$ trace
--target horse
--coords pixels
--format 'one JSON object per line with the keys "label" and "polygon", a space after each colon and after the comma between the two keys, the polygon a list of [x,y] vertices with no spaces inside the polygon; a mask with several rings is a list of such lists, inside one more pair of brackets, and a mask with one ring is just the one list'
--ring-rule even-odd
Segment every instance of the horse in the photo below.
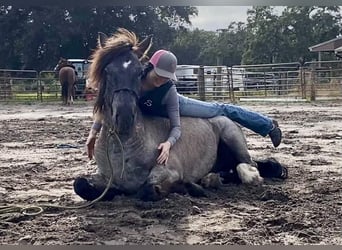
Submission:
{"label": "horse", "polygon": [[98,84],[99,91],[95,104],[95,108],[104,115],[103,125],[95,146],[95,157],[97,165],[97,174],[78,176],[73,183],[75,193],[86,200],[95,200],[106,189],[106,183],[111,180],[110,187],[102,200],[111,200],[117,195],[121,194],[135,196],[143,200],[154,201],[162,199],[172,192],[177,192],[200,197],[206,194],[204,189],[201,185],[201,181],[214,173],[228,179],[238,179],[241,183],[258,185],[262,183],[264,178],[274,176],[274,169],[279,169],[280,163],[274,159],[267,159],[259,162],[253,161],[248,151],[245,137],[240,127],[227,117],[220,116],[208,119],[181,117],[182,136],[171,149],[167,164],[163,165],[157,164],[156,160],[159,154],[158,144],[168,138],[169,128],[169,122],[167,118],[143,115],[138,106],[139,91],[141,83],[140,78],[143,68],[139,57],[145,54],[152,41],[152,37],[145,38],[142,42],[138,42],[137,35],[125,29],[121,28],[110,37],[100,32],[98,39],[98,46],[92,55],[93,61],[89,69],[89,80],[94,84]]}
{"label": "horse", "polygon": [[62,88],[61,89],[62,101],[64,105],[68,105],[73,104],[73,99],[75,95],[76,74],[75,67],[66,59],[61,57],[57,65],[54,70],[58,72],[59,80]]}

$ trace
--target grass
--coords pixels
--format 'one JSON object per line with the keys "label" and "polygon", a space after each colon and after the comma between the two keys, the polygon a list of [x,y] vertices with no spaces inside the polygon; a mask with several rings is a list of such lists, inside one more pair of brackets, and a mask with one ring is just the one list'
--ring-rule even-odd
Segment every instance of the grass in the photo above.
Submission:
{"label": "grass", "polygon": [[59,100],[61,97],[60,93],[42,93],[42,96],[40,96],[36,93],[14,93],[12,99],[19,101],[31,101],[36,100],[40,101],[42,97],[42,100]]}
{"label": "grass", "polygon": [[[12,93],[12,97],[11,98],[7,98],[1,97],[1,92],[0,95],[0,102],[3,103],[9,103],[7,104],[13,103],[17,103],[26,104],[30,105],[40,103],[60,103],[62,102],[61,95],[59,92],[49,93],[42,93],[42,98],[38,96],[36,92],[27,92],[23,93]],[[77,98],[75,99],[74,100],[74,105],[77,104],[83,105],[91,102],[87,102],[85,99],[81,98]]]}

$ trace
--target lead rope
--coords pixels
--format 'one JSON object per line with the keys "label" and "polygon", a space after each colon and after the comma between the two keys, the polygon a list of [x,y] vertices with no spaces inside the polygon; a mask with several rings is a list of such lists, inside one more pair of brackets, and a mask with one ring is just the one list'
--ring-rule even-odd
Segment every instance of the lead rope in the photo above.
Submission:
{"label": "lead rope", "polygon": [[[120,175],[120,179],[124,178],[123,177],[124,172],[125,168],[125,165],[124,148],[121,141],[119,137],[116,132],[112,129],[109,130],[109,136],[107,137],[114,135],[119,143],[120,144],[122,159],[122,170]],[[111,166],[112,174],[113,176],[113,165],[111,163],[108,151],[108,146],[107,148],[107,157],[109,162],[112,167]]]}
{"label": "lead rope", "polygon": [[[7,221],[2,219],[9,216],[9,214],[14,213],[20,213],[24,215],[31,216],[35,216],[44,213],[45,209],[52,208],[62,209],[67,210],[80,209],[88,207],[92,205],[102,199],[105,195],[111,186],[114,176],[113,166],[110,160],[109,147],[107,146],[106,155],[108,159],[109,163],[111,167],[110,169],[111,171],[109,180],[105,189],[101,195],[94,200],[88,203],[82,205],[76,206],[66,206],[51,204],[26,205],[18,205],[16,204],[0,206],[0,221]],[[122,154],[122,170],[120,178],[122,179],[125,167],[124,162],[124,149],[120,139],[114,130],[110,130],[107,137],[107,145],[109,144],[109,139],[113,134],[118,141],[120,145]]]}

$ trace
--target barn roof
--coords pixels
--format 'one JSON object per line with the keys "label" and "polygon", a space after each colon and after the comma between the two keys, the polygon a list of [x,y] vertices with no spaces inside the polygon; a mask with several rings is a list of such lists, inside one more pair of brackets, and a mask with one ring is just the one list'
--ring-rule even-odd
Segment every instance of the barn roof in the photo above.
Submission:
{"label": "barn roof", "polygon": [[336,49],[342,46],[342,36],[340,36],[338,37],[333,39],[317,44],[310,47],[309,48],[310,52],[335,52]]}
{"label": "barn roof", "polygon": [[335,49],[335,53],[341,53],[342,51],[342,46],[339,47]]}

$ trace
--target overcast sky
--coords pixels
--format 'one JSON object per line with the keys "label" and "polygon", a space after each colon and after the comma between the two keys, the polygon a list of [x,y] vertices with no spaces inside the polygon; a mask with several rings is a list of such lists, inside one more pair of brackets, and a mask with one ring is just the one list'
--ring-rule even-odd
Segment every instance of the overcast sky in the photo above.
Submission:
{"label": "overcast sky", "polygon": [[[247,10],[252,8],[252,6],[197,6],[198,10],[198,16],[191,19],[192,25],[195,28],[214,31],[218,29],[226,28],[233,21],[237,22],[241,21],[247,23]],[[281,14],[282,7],[277,6],[274,13]]]}

